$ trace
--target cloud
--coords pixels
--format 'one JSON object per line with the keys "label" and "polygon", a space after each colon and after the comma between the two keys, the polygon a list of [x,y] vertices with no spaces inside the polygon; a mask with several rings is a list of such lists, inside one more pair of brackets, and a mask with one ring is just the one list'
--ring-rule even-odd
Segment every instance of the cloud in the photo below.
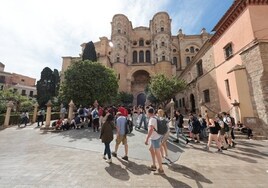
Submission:
{"label": "cloud", "polygon": [[[186,1],[158,0],[108,0],[89,1],[87,0],[28,0],[13,0],[1,3],[0,12],[0,61],[6,65],[5,71],[21,74],[39,79],[41,71],[46,67],[61,70],[62,56],[78,56],[81,52],[80,44],[90,41],[97,42],[99,37],[106,36],[110,39],[111,25],[112,18],[116,14],[121,13],[126,15],[132,23],[132,27],[144,26],[149,27],[149,22],[155,14],[160,11],[168,11],[172,19],[172,27],[174,31],[184,26],[185,31],[189,31],[198,24],[203,13],[202,10],[191,9],[194,3],[186,3]],[[196,3],[200,0],[192,0]],[[200,3],[197,5],[202,5],[205,3]]]}

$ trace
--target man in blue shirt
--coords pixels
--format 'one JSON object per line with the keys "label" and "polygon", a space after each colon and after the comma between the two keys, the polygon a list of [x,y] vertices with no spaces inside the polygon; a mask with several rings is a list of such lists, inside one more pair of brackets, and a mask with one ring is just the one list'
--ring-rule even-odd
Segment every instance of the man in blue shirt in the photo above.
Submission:
{"label": "man in blue shirt", "polygon": [[116,140],[115,151],[111,153],[115,157],[117,157],[117,153],[119,145],[121,143],[121,141],[125,148],[125,156],[121,158],[127,161],[128,159],[128,148],[126,132],[126,121],[127,121],[126,117],[123,116],[121,112],[117,112],[117,117],[118,117],[116,121]]}

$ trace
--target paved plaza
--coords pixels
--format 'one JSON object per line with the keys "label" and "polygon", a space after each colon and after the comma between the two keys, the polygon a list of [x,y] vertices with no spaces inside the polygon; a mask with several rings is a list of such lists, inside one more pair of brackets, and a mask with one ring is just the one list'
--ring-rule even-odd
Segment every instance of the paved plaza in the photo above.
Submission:
{"label": "paved plaza", "polygon": [[[132,134],[128,136],[129,142],[129,161],[127,162],[121,159],[123,155],[123,147],[119,146],[118,158],[113,158],[113,162],[111,165],[105,162],[102,158],[104,146],[99,139],[99,133],[92,132],[91,128],[58,132],[46,132],[36,128],[34,124],[25,128],[18,128],[14,126],[0,131],[0,187],[84,187],[177,187],[196,187],[200,188],[204,187],[224,187],[228,188],[245,187],[268,187],[268,141],[242,140],[237,140],[237,146],[222,153],[217,153],[215,147],[211,148],[210,152],[207,152],[202,149],[206,143],[201,142],[200,144],[190,143],[187,145],[182,141],[177,144],[171,143],[172,134],[168,144],[170,161],[166,160],[164,165],[165,175],[161,175],[148,170],[147,166],[151,165],[148,147],[144,145],[144,141],[146,133],[142,130],[134,130]],[[112,144],[112,151],[114,148],[114,141]]]}

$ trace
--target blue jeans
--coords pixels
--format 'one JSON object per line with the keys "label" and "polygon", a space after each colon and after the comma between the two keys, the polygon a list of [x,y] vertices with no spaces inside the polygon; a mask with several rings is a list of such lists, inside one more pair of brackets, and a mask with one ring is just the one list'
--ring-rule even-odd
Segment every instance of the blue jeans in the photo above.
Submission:
{"label": "blue jeans", "polygon": [[108,159],[111,159],[111,153],[110,146],[110,142],[105,142],[107,143],[103,143],[105,144],[104,155],[108,154],[106,155],[108,155]]}
{"label": "blue jeans", "polygon": [[139,126],[140,129],[141,126],[143,122],[144,124],[144,129],[148,130],[146,129],[148,129],[147,123],[147,119],[145,115],[142,115]]}

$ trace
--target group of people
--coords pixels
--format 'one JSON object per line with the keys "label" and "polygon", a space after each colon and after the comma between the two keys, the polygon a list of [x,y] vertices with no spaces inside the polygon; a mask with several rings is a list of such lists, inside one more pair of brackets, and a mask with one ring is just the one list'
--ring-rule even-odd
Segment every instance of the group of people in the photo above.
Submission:
{"label": "group of people", "polygon": [[[133,107],[133,109],[128,109],[123,106],[116,108],[113,106],[106,108],[104,108],[99,105],[95,105],[94,107],[86,108],[81,106],[76,110],[73,120],[65,119],[66,109],[61,109],[61,116],[59,120],[55,122],[55,129],[67,130],[73,128],[78,129],[84,126],[92,127],[94,132],[100,132],[100,138],[104,145],[104,150],[103,157],[108,163],[112,163],[112,156],[117,158],[117,152],[121,143],[123,144],[125,153],[122,159],[127,161],[128,159],[127,123],[130,119],[137,130],[142,128],[148,132],[145,138],[145,145],[150,145],[149,149],[152,160],[152,164],[149,168],[149,170],[156,171],[161,174],[164,173],[162,162],[163,159],[168,157],[167,141],[169,136],[169,128],[164,135],[158,133],[158,119],[165,119],[169,122],[169,119],[161,108],[155,111],[153,107],[149,106],[145,108],[141,107]],[[188,125],[190,133],[189,138],[183,133],[184,123],[184,118],[180,111],[176,110],[174,115],[176,134],[176,138],[174,142],[178,143],[180,139],[184,140],[187,145],[190,141],[190,139],[197,143],[201,142],[199,137],[204,138],[208,137],[208,142],[206,145],[205,150],[209,150],[212,141],[215,141],[218,148],[218,152],[235,146],[234,137],[232,133],[234,126],[232,117],[225,112],[218,114],[213,118],[208,118],[207,111],[203,118],[201,114],[197,117],[191,113],[189,115]],[[114,139],[115,134],[115,147],[113,151],[111,151],[110,144]],[[207,129],[209,133],[207,136]]]}

